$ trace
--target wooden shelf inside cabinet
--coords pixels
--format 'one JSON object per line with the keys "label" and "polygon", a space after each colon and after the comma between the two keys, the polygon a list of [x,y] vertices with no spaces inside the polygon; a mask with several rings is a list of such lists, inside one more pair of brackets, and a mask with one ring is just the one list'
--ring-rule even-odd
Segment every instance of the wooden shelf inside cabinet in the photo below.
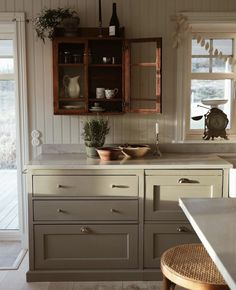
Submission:
{"label": "wooden shelf inside cabinet", "polygon": [[120,98],[114,98],[110,99],[102,98],[101,99],[95,98],[89,98],[89,102],[122,102],[122,99]]}
{"label": "wooden shelf inside cabinet", "polygon": [[84,98],[61,98],[60,97],[59,102],[67,102],[71,103],[72,102],[84,102],[88,100]]}
{"label": "wooden shelf inside cabinet", "polygon": [[106,68],[121,68],[122,66],[122,64],[90,64],[89,67],[93,67]]}
{"label": "wooden shelf inside cabinet", "polygon": [[58,66],[61,67],[82,67],[86,65],[82,63],[69,63],[65,64],[63,63],[59,63]]}

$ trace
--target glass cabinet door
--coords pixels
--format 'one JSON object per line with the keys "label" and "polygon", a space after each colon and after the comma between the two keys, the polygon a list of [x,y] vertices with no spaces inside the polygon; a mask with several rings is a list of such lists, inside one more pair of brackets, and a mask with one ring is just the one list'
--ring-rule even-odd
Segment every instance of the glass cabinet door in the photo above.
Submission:
{"label": "glass cabinet door", "polygon": [[161,54],[162,38],[148,38],[146,39],[133,39],[127,41],[126,58],[126,65],[130,68],[126,68],[126,73],[125,80],[130,82],[126,82],[126,110],[132,112],[154,112],[161,113]]}

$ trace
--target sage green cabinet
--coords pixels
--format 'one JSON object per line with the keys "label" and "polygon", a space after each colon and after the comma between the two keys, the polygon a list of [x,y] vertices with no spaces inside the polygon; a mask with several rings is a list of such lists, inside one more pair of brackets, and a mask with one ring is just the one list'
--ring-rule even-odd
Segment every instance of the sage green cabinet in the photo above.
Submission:
{"label": "sage green cabinet", "polygon": [[160,258],[163,252],[169,248],[181,244],[196,243],[200,242],[197,236],[189,223],[178,222],[180,223],[172,223],[150,224],[145,224],[144,229],[144,268],[160,268]]}
{"label": "sage green cabinet", "polygon": [[222,181],[222,170],[150,170],[146,171],[145,182],[146,180],[145,200],[145,220],[182,220],[186,217],[178,205],[179,198],[198,198],[205,198],[222,197],[222,190],[223,186]]}
{"label": "sage green cabinet", "polygon": [[74,225],[35,225],[34,231],[35,233],[35,266],[36,270],[43,270],[47,269],[54,270],[59,269],[63,270],[80,269],[112,269],[133,268],[137,268],[138,264],[138,225],[98,225],[90,224],[88,225],[80,224]]}
{"label": "sage green cabinet", "polygon": [[112,199],[106,200],[65,200],[35,200],[33,203],[33,215],[35,221],[79,221],[83,220],[88,221],[130,221],[138,221],[138,200],[116,200]]}
{"label": "sage green cabinet", "polygon": [[178,205],[178,197],[222,197],[227,190],[227,171],[216,169],[192,169],[188,170],[154,169],[149,170],[124,168],[119,170],[115,169],[99,169],[33,169],[27,173],[29,200],[29,270],[27,274],[27,281],[66,281],[83,280],[87,281],[112,280],[159,280],[162,276],[160,268],[160,257],[165,250],[179,244],[200,242]]}

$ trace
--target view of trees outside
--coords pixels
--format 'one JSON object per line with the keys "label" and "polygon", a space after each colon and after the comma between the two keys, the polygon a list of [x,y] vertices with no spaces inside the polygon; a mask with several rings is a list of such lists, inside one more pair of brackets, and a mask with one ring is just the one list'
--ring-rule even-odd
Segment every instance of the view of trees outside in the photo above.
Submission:
{"label": "view of trees outside", "polygon": [[6,230],[19,229],[18,212],[17,176],[16,153],[16,125],[15,102],[15,83],[13,49],[13,39],[1,39],[0,42],[0,230]]}
{"label": "view of trees outside", "polygon": [[11,80],[3,81],[1,79],[0,84],[0,169],[16,169],[16,141],[15,108],[15,90],[14,81]]}
{"label": "view of trees outside", "polygon": [[16,140],[15,107],[15,93],[14,70],[13,47],[13,41],[10,39],[1,39],[0,42],[0,169],[7,169],[16,168]]}
{"label": "view of trees outside", "polygon": [[[226,104],[218,107],[226,113],[230,120],[231,107],[232,85],[232,79],[226,79],[221,76],[221,79],[214,80],[210,79],[191,79],[191,117],[195,116],[204,115],[209,110],[198,106],[200,105],[202,106],[201,100],[206,99],[228,99],[228,102]],[[192,73],[200,73],[208,74],[209,78],[216,73],[231,73],[233,68],[228,61],[226,62],[222,59],[217,58],[211,53],[199,44],[198,44],[196,40],[192,40]],[[205,43],[209,42],[209,47],[214,47],[214,49],[217,49],[222,52],[224,56],[231,56],[233,52],[233,43],[232,39],[206,39]],[[204,117],[199,121],[190,120],[190,129],[204,129]],[[230,128],[230,121],[228,126]]]}

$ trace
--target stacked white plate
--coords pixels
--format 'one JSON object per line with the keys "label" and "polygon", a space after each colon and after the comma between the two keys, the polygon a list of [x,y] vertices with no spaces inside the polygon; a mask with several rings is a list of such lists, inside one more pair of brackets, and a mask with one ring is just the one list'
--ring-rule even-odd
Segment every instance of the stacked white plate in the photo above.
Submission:
{"label": "stacked white plate", "polygon": [[93,106],[94,107],[91,107],[90,111],[95,112],[101,112],[105,110],[105,109],[101,107],[97,107]]}

